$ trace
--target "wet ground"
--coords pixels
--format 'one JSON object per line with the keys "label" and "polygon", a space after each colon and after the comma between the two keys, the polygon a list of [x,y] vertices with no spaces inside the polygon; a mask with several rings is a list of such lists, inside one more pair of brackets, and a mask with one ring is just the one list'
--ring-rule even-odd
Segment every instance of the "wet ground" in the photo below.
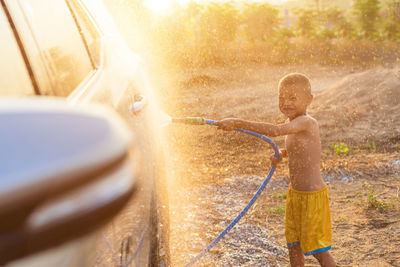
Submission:
{"label": "wet ground", "polygon": [[[174,203],[179,202],[187,203],[176,209],[172,208],[171,224],[174,228],[171,232],[171,240],[181,240],[171,243],[171,251],[180,251],[180,257],[174,261],[174,266],[182,266],[187,263],[207,246],[210,240],[214,239],[242,210],[264,180],[257,177],[236,177],[224,179],[223,184],[213,183],[176,192],[171,200]],[[231,229],[225,237],[208,253],[198,262],[200,266],[280,266],[275,263],[277,258],[287,257],[286,248],[277,242],[274,237],[270,237],[270,231],[267,225],[259,225],[247,217],[254,213],[254,209],[250,209],[247,216],[243,217],[235,227]],[[268,186],[272,188],[282,188],[287,186],[285,181],[277,182],[273,181]],[[264,194],[271,194],[268,188]],[[185,232],[185,237],[180,235]]]}

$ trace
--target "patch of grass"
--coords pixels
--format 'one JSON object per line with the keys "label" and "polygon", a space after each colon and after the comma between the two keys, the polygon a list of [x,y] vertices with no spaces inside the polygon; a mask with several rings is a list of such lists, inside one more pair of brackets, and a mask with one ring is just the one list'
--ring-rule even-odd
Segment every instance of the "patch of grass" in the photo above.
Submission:
{"label": "patch of grass", "polygon": [[376,151],[376,144],[375,139],[372,139],[370,143],[362,144],[361,147],[362,148],[366,149],[364,150],[372,151]]}
{"label": "patch of grass", "polygon": [[362,188],[368,188],[369,189],[371,187],[369,183],[365,181],[362,183]]}
{"label": "patch of grass", "polygon": [[273,192],[272,197],[276,199],[280,199],[282,200],[287,198],[287,193],[274,193]]}
{"label": "patch of grass", "polygon": [[362,196],[362,192],[359,191],[355,193],[355,197],[361,197]]}
{"label": "patch of grass", "polygon": [[347,217],[343,216],[340,216],[336,218],[335,217],[334,222],[338,223],[347,221]]}
{"label": "patch of grass", "polygon": [[271,208],[267,210],[268,215],[269,214],[273,214],[284,215],[285,213],[285,207],[286,206],[283,205],[279,206],[275,208]]}
{"label": "patch of grass", "polygon": [[356,152],[376,152],[377,148],[376,142],[375,139],[372,139],[370,142],[364,143],[353,147],[352,150]]}
{"label": "patch of grass", "polygon": [[391,203],[387,203],[383,201],[377,199],[377,197],[372,189],[367,195],[367,199],[368,207],[377,209],[381,212],[387,211],[391,209],[393,204]]}
{"label": "patch of grass", "polygon": [[391,210],[393,207],[396,201],[392,201],[388,203],[383,200],[379,200],[376,195],[374,190],[371,185],[365,182],[363,182],[362,187],[368,190],[368,192],[366,198],[367,208],[371,208],[376,209],[381,212],[385,212]]}
{"label": "patch of grass", "polygon": [[348,204],[348,203],[352,203],[355,201],[352,199],[348,199],[344,202]]}
{"label": "patch of grass", "polygon": [[[363,153],[368,152],[368,153],[375,152],[381,148],[383,147],[373,138],[372,139],[363,143],[347,144],[343,142],[338,143],[334,144],[330,144],[327,149],[326,147],[322,152],[322,154],[327,156],[332,155],[345,156]],[[400,144],[398,142],[397,144],[388,146],[390,147],[390,148],[395,150],[399,148],[400,148]]]}
{"label": "patch of grass", "polygon": [[396,197],[393,197],[389,203],[390,208],[394,208],[395,206],[400,204],[400,198]]}
{"label": "patch of grass", "polygon": [[336,155],[340,156],[344,156],[348,154],[349,152],[349,148],[346,143],[340,142],[339,144],[335,144],[333,147],[334,151],[336,154]]}

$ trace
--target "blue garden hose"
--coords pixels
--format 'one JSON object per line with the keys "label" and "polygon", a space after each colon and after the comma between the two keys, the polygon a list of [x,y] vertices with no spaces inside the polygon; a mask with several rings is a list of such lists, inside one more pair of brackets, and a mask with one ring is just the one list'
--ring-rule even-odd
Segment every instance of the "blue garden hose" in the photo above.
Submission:
{"label": "blue garden hose", "polygon": [[[271,167],[271,168],[267,176],[255,194],[241,212],[237,216],[208,246],[200,253],[187,264],[184,266],[187,267],[191,266],[197,261],[225,236],[228,231],[235,226],[238,221],[242,218],[257,199],[266,186],[270,180],[274,172],[276,167]],[[207,124],[212,125],[217,121],[196,117],[188,117],[186,118],[172,118],[172,122],[179,123],[189,124],[194,125],[203,125]],[[269,138],[263,135],[247,130],[237,128],[234,130],[244,133],[260,138],[270,144],[274,150],[276,158],[279,158],[279,150],[275,143]]]}

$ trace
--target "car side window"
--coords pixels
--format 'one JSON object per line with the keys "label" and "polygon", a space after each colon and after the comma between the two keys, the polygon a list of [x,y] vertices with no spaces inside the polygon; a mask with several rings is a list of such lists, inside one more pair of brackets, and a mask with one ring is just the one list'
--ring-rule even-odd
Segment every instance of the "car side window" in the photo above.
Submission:
{"label": "car side window", "polygon": [[20,50],[4,10],[0,6],[0,38],[1,42],[0,57],[1,58],[0,65],[0,96],[15,95],[21,96],[28,95],[34,95],[35,93],[34,88],[25,64]]}
{"label": "car side window", "polygon": [[34,0],[18,0],[30,25],[32,31],[37,43],[40,48],[50,73],[52,85],[54,89],[54,94],[60,96],[68,96],[89,74],[94,68],[91,60],[88,54],[88,49],[77,26],[77,21],[72,15],[69,7],[64,0],[44,0],[40,1]]}
{"label": "car side window", "polygon": [[77,21],[80,32],[84,38],[84,41],[88,47],[89,53],[96,67],[99,67],[101,62],[100,63],[101,57],[100,53],[101,47],[101,32],[94,21],[88,14],[86,10],[86,7],[74,0],[66,0],[71,6],[74,15]]}

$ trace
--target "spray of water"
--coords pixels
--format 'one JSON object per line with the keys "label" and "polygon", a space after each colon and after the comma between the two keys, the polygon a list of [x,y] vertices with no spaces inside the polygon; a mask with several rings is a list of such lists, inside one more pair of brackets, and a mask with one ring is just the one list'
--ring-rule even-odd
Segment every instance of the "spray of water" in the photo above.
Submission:
{"label": "spray of water", "polygon": [[171,121],[172,123],[172,118],[166,113],[160,110],[159,112],[160,114],[160,126],[163,127],[170,125]]}

